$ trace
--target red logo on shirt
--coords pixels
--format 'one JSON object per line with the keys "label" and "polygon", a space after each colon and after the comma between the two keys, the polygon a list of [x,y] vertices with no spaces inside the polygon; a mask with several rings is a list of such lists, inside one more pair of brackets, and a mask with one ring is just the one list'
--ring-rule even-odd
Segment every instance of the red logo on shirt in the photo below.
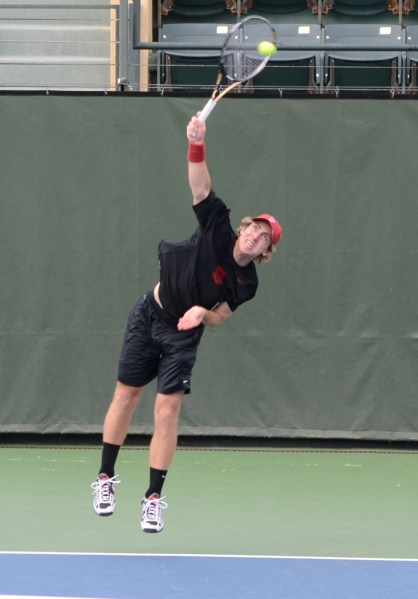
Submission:
{"label": "red logo on shirt", "polygon": [[221,266],[217,266],[212,274],[212,277],[216,285],[221,285],[223,281],[226,277],[227,275],[225,269]]}

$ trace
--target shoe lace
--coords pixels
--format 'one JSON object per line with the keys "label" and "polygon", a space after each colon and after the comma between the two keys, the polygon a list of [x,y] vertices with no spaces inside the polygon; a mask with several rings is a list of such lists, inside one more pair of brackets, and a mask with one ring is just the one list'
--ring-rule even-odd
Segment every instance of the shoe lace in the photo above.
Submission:
{"label": "shoe lace", "polygon": [[144,511],[145,519],[151,521],[155,521],[159,520],[161,509],[166,509],[168,506],[166,502],[164,501],[165,497],[160,498],[151,496],[150,498],[144,498]]}
{"label": "shoe lace", "polygon": [[92,494],[100,493],[99,495],[101,502],[109,502],[110,498],[110,495],[113,490],[113,485],[121,482],[120,480],[116,480],[117,476],[116,474],[113,478],[99,478],[90,485],[93,490]]}

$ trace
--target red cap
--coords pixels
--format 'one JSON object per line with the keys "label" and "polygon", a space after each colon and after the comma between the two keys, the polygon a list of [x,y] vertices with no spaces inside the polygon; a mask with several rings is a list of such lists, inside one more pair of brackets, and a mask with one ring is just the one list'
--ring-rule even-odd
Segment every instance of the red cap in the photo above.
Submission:
{"label": "red cap", "polygon": [[272,215],[266,214],[262,214],[251,219],[254,221],[263,221],[270,225],[272,233],[271,238],[272,236],[272,242],[275,246],[280,241],[282,232],[282,228],[279,222]]}

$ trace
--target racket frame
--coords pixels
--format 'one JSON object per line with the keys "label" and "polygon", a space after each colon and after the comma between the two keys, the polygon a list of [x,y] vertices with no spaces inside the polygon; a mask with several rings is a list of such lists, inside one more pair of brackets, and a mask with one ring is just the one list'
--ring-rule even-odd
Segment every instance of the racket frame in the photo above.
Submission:
{"label": "racket frame", "polygon": [[[229,43],[231,39],[247,22],[256,20],[264,22],[268,26],[271,33],[271,39],[265,41],[271,41],[277,47],[277,42],[276,33],[272,25],[266,18],[258,16],[248,16],[237,23],[232,27],[227,36],[222,47],[220,57],[220,67],[214,89],[211,97],[203,108],[197,119],[201,122],[205,122],[208,117],[215,107],[218,101],[230,92],[238,87],[244,82],[254,77],[264,69],[270,58],[270,55],[265,56],[258,66],[247,76],[237,79],[233,79],[225,70],[222,60],[228,50],[229,54],[233,49],[233,45]],[[221,91],[222,80],[224,76],[232,82]]]}

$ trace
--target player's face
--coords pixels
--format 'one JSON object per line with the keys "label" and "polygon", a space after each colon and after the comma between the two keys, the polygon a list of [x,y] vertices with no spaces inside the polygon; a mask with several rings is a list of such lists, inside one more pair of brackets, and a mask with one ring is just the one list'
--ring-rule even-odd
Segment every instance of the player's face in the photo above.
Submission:
{"label": "player's face", "polygon": [[267,251],[271,243],[271,229],[269,225],[263,221],[255,221],[241,231],[239,242],[241,252],[250,256],[256,257]]}

